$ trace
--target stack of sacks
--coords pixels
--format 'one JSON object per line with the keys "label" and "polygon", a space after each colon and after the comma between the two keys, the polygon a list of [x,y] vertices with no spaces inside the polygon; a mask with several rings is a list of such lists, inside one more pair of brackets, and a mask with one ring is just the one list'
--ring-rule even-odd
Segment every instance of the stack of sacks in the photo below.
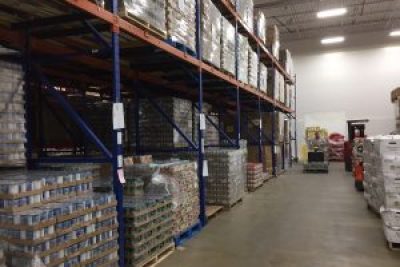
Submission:
{"label": "stack of sacks", "polygon": [[[151,28],[156,30],[165,35],[166,33],[166,17],[165,12],[166,4],[165,0],[150,0],[152,1],[144,0],[120,0],[119,3],[119,15],[124,18],[133,20],[139,23],[145,22]],[[106,7],[112,1],[105,1]]]}
{"label": "stack of sacks", "polygon": [[369,206],[375,210],[380,212],[382,216],[384,232],[387,240],[390,245],[400,243],[400,135],[394,136],[380,136],[367,138],[365,141],[364,154],[365,178],[364,182],[365,190],[364,194]]}
{"label": "stack of sacks", "polygon": [[213,3],[211,0],[203,0],[201,3],[201,12],[202,46],[202,55],[203,59],[212,64],[216,67],[220,69],[221,51],[221,33],[222,35],[221,26],[221,14],[219,10]]}
{"label": "stack of sacks", "polygon": [[221,68],[225,71],[233,75],[235,75],[235,58],[236,40],[235,27],[224,17],[222,17],[222,21],[221,48]]}
{"label": "stack of sacks", "polygon": [[263,172],[263,164],[261,163],[248,163],[247,166],[247,189],[251,192],[253,191],[262,185],[265,180],[265,175]]}
{"label": "stack of sacks", "polygon": [[267,93],[267,90],[268,70],[265,64],[264,63],[260,63],[259,74],[259,87],[262,92]]}
{"label": "stack of sacks", "polygon": [[238,66],[238,75],[237,79],[242,82],[248,84],[248,73],[249,53],[249,43],[247,38],[240,34],[239,35],[239,62],[237,62]]}
{"label": "stack of sacks", "polygon": [[[25,148],[24,144],[26,140],[25,136],[26,132],[25,127],[24,90],[23,92],[24,80],[24,74],[21,65],[4,61],[0,61],[0,125],[1,129],[0,134],[0,167],[15,167],[24,166],[26,161],[25,156]],[[0,52],[7,51],[0,48]]]}
{"label": "stack of sacks", "polygon": [[267,28],[267,48],[269,49],[273,56],[279,59],[280,43],[279,30],[277,26],[278,25],[268,25]]}
{"label": "stack of sacks", "polygon": [[237,0],[236,3],[237,11],[242,19],[243,22],[247,28],[250,32],[253,32],[254,26],[254,5],[253,0]]}
{"label": "stack of sacks", "polygon": [[195,25],[196,17],[195,11],[196,4],[195,0],[182,0],[178,1],[174,0],[166,0],[166,26],[168,38],[175,42],[182,44],[189,48],[193,51],[196,51],[196,23]]}
{"label": "stack of sacks", "polygon": [[260,11],[258,11],[255,20],[255,33],[258,38],[265,44],[266,42],[266,21],[264,13]]}
{"label": "stack of sacks", "polygon": [[256,88],[258,87],[258,71],[259,61],[258,54],[249,47],[249,55],[248,74],[248,81],[250,85]]}

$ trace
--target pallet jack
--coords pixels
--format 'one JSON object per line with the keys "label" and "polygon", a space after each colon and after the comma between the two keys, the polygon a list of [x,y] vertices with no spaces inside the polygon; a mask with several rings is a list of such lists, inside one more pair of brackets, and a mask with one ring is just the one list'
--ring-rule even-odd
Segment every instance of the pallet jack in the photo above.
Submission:
{"label": "pallet jack", "polygon": [[307,143],[308,149],[308,159],[304,166],[304,172],[320,172],[329,173],[329,167],[327,143],[326,139],[320,137],[320,131],[316,130],[314,133],[314,138],[308,137]]}

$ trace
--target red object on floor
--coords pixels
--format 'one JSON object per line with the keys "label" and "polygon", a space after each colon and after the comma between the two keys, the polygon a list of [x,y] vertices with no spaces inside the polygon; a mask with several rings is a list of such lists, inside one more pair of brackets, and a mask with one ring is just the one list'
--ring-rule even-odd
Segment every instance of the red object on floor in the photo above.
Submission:
{"label": "red object on floor", "polygon": [[353,175],[355,179],[355,181],[362,182],[364,179],[364,170],[363,166],[361,162],[357,162],[354,167],[353,171]]}

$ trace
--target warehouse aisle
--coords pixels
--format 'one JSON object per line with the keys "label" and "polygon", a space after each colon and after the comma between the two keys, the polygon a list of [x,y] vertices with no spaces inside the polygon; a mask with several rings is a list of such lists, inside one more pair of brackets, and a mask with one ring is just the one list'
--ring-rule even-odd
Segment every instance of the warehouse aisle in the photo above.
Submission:
{"label": "warehouse aisle", "polygon": [[236,207],[230,212],[224,213],[215,218],[199,236],[187,243],[185,248],[176,252],[162,263],[159,267],[307,267],[374,267],[378,266],[391,267],[400,266],[400,252],[391,252],[386,247],[380,220],[368,211],[362,195],[354,191],[351,177],[343,171],[343,164],[331,164],[329,174],[303,174],[299,168],[295,168],[285,175],[269,182],[257,192],[247,196],[243,204]]}

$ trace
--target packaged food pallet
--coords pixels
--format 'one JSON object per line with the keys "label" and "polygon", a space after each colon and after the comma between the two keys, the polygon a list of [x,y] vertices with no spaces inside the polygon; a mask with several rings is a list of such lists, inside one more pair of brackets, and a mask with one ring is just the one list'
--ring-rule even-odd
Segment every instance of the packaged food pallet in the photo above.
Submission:
{"label": "packaged food pallet", "polygon": [[235,75],[236,67],[235,48],[236,50],[236,40],[235,27],[224,17],[222,17],[222,21],[221,48],[221,69],[233,75]]}
{"label": "packaged food pallet", "polygon": [[211,0],[202,0],[201,3],[201,18],[202,40],[202,56],[204,60],[218,68],[220,68],[221,64],[221,45],[220,43],[222,31],[221,30],[221,13]]}

